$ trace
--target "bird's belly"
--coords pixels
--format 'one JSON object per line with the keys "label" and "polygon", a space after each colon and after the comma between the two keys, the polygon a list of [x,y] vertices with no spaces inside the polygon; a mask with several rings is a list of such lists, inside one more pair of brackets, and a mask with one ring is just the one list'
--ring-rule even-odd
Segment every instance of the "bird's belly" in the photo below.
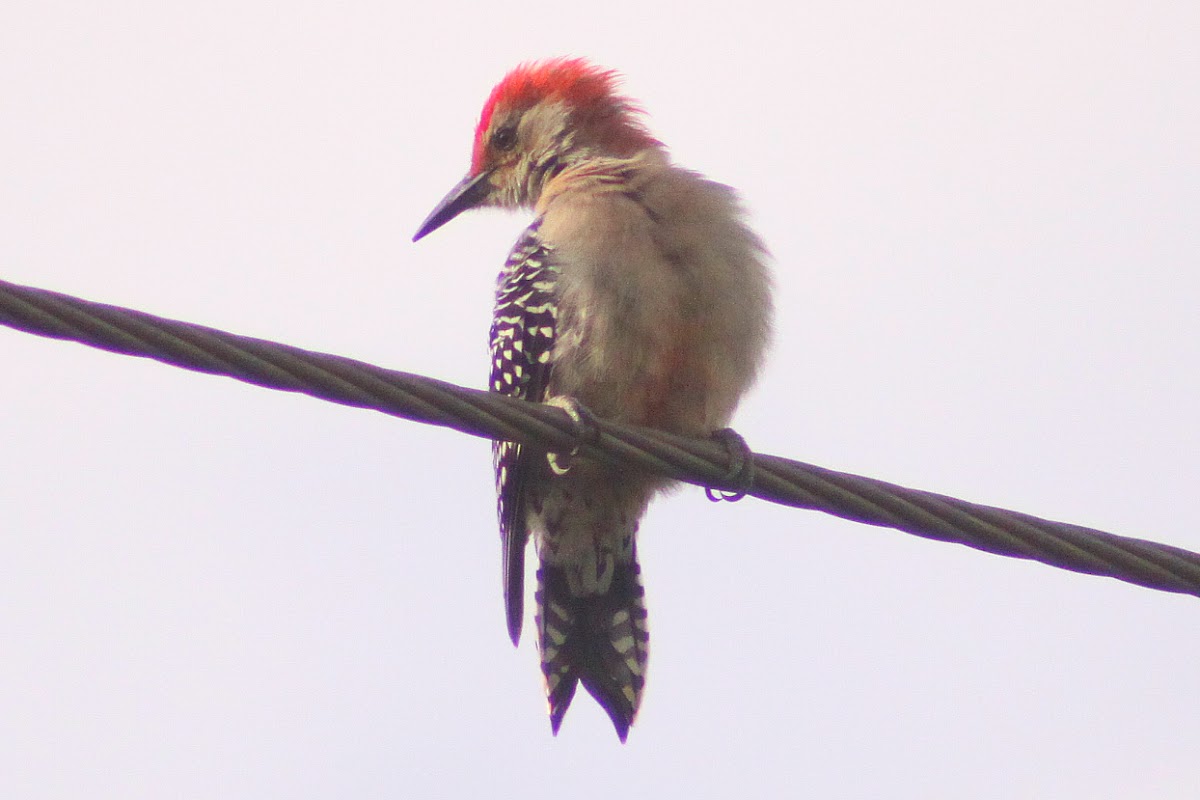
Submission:
{"label": "bird's belly", "polygon": [[601,418],[692,436],[706,435],[727,424],[737,399],[737,391],[725,387],[715,378],[720,374],[719,351],[709,345],[710,339],[696,330],[700,323],[678,323],[668,330],[661,328],[641,334],[631,329],[606,330],[607,336],[582,336],[557,359],[556,373],[551,380],[550,395],[573,398]]}

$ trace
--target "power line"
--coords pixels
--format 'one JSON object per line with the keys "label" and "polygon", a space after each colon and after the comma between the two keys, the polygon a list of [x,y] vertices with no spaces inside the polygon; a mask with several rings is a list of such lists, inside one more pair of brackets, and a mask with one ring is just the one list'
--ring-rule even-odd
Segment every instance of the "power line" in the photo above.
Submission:
{"label": "power line", "polygon": [[579,450],[580,455],[616,465],[635,467],[710,488],[745,494],[784,505],[815,510],[858,522],[895,528],[921,537],[962,544],[985,552],[1033,560],[1072,571],[1111,577],[1150,588],[1200,596],[1200,555],[1183,549],[978,504],[769,455],[753,454],[753,483],[748,488],[730,477],[728,448],[708,439],[692,439],[597,419],[593,421],[598,435],[581,442],[578,423],[562,410],[355,361],[55,293],[0,281],[0,324],[38,335],[75,341],[112,352],[150,358],[190,370],[226,376],[267,388],[303,393],[332,402],[450,428],[482,438],[514,440],[549,451]]}

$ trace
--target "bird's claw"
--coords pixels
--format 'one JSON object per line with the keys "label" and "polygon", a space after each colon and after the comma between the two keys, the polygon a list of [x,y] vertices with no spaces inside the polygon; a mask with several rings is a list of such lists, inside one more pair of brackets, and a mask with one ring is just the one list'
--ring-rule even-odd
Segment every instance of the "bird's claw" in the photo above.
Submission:
{"label": "bird's claw", "polygon": [[565,455],[558,453],[547,453],[547,459],[551,470],[557,475],[564,475],[571,469],[573,459],[577,456],[581,446],[596,443],[600,437],[600,430],[596,417],[585,407],[572,397],[557,397],[546,401],[547,404],[560,408],[569,416],[573,423],[575,444],[571,451]]}
{"label": "bird's claw", "polygon": [[731,428],[724,428],[714,432],[710,438],[724,446],[729,456],[729,469],[725,481],[737,487],[735,491],[716,490],[710,487],[705,488],[706,495],[711,502],[725,501],[734,502],[741,500],[752,489],[754,480],[754,464],[751,451],[744,438]]}

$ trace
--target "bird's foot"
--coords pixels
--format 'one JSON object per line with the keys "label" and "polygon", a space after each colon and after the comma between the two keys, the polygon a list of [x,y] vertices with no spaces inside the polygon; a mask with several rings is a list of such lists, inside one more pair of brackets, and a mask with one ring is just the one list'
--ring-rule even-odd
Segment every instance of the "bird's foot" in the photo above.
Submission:
{"label": "bird's foot", "polygon": [[754,469],[753,454],[743,437],[731,428],[724,428],[714,432],[710,437],[716,442],[724,446],[729,456],[729,470],[726,477],[726,482],[736,487],[735,491],[716,490],[710,487],[705,488],[706,495],[711,502],[725,501],[734,502],[740,500],[752,489],[754,480]]}
{"label": "bird's foot", "polygon": [[573,397],[555,397],[547,400],[545,404],[560,408],[568,415],[573,422],[575,445],[569,453],[547,453],[547,459],[551,470],[557,475],[565,475],[572,467],[573,459],[577,456],[581,446],[598,442],[600,435],[600,429],[595,416]]}

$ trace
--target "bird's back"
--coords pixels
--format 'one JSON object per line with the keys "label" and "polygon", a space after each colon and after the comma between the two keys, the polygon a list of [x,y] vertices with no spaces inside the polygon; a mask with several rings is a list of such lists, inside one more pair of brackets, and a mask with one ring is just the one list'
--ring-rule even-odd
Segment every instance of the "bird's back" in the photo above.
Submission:
{"label": "bird's back", "polygon": [[631,159],[604,159],[565,172],[550,182],[539,206],[542,238],[553,247],[561,272],[558,284],[559,317],[549,394],[574,397],[599,416],[689,435],[706,435],[727,424],[741,395],[753,381],[765,352],[770,326],[770,287],[762,243],[745,225],[735,194],[728,187],[669,164],[661,151],[649,151]]}

